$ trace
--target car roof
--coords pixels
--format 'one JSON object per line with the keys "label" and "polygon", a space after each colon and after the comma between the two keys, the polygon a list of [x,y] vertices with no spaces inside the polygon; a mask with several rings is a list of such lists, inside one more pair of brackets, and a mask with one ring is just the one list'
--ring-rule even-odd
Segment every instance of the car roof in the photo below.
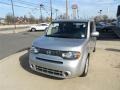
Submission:
{"label": "car roof", "polygon": [[86,23],[91,21],[93,20],[80,20],[77,19],[73,20],[56,20],[52,21],[53,23],[56,22],[86,22]]}

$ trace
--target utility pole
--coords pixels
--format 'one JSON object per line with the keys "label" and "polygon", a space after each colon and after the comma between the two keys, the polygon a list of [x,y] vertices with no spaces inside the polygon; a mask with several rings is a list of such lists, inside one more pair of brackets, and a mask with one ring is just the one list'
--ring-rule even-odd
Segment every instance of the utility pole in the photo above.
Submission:
{"label": "utility pole", "polygon": [[77,9],[77,17],[79,20],[79,9]]}
{"label": "utility pole", "polygon": [[58,10],[59,9],[55,9],[56,13],[56,18],[57,20]]}
{"label": "utility pole", "polygon": [[66,0],[66,19],[68,19],[68,0]]}
{"label": "utility pole", "polygon": [[14,26],[13,33],[15,33],[16,25],[15,17],[14,10],[13,0],[11,0],[12,9],[13,19]]}
{"label": "utility pole", "polygon": [[42,9],[44,5],[42,4],[40,4],[40,22],[42,22],[43,21],[42,16]]}
{"label": "utility pole", "polygon": [[51,23],[53,18],[51,17],[53,16],[52,13],[52,0],[50,0],[50,7],[51,15],[50,19]]}

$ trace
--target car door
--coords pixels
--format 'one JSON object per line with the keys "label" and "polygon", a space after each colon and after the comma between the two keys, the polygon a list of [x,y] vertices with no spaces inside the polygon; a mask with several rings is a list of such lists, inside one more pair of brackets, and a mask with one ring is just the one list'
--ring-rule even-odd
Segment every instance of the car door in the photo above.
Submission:
{"label": "car door", "polygon": [[41,30],[41,24],[39,24],[36,26],[36,30]]}
{"label": "car door", "polygon": [[48,27],[47,24],[42,24],[42,29],[44,30]]}

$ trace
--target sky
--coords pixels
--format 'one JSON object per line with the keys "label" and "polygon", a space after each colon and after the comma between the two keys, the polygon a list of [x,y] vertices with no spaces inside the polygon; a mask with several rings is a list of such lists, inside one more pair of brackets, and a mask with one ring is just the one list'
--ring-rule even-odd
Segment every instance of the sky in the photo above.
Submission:
{"label": "sky", "polygon": [[[93,16],[99,15],[99,10],[102,10],[102,14],[104,15],[108,15],[110,18],[114,18],[116,17],[117,7],[119,4],[120,6],[120,0],[68,0],[69,10],[69,16],[72,16],[72,4],[77,3],[79,12],[79,16],[82,18],[86,18],[95,17]],[[42,4],[44,5],[44,10],[42,10],[43,16],[50,16],[50,5],[49,1],[51,0],[13,0],[14,5],[24,6],[24,8],[22,7],[18,7],[14,6],[15,12],[15,16],[23,16],[25,15],[29,17],[31,15],[35,16],[33,17],[39,18],[40,16],[40,14],[39,5]],[[66,9],[65,8],[66,6],[65,1],[67,0],[52,0],[53,10],[53,14],[54,18],[56,16],[55,12],[55,8],[56,9],[60,10],[58,11],[58,15],[65,13]],[[0,17],[5,17],[6,14],[11,13],[12,13],[11,5],[9,4],[11,4],[11,0],[0,0]],[[27,4],[29,3],[29,5],[23,4],[25,3],[23,2],[28,2]],[[10,5],[8,5],[2,4],[2,3],[6,3]],[[30,4],[32,3],[33,5]]]}

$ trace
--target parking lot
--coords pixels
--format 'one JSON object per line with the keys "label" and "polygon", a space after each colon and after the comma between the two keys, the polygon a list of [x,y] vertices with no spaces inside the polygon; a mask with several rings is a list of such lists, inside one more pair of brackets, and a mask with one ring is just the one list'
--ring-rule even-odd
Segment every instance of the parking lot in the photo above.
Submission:
{"label": "parking lot", "polygon": [[[7,57],[1,60],[0,61],[0,81],[1,79],[0,85],[0,89],[3,90],[34,90],[32,89],[39,90],[47,90],[45,89],[54,90],[97,90],[120,90],[120,41],[118,40],[98,40],[97,43],[97,49],[96,53],[92,53],[90,59],[90,65],[89,72],[87,77],[78,77],[70,79],[61,79],[55,78],[41,74],[35,72],[30,69],[28,63],[28,55],[27,51],[23,51],[16,54],[10,53],[9,54],[14,54],[12,55]],[[22,46],[26,47],[28,46],[24,46],[24,43],[20,44],[22,39],[20,40],[21,37],[28,38],[29,38],[29,43],[31,43],[34,38],[38,37],[41,32],[36,36],[35,36],[37,34],[33,33],[28,33],[17,34],[18,36],[22,36],[18,38],[20,39],[15,38],[16,42],[18,40],[19,49],[23,48],[24,47],[19,47]],[[11,49],[14,45],[14,43],[10,43]],[[30,39],[31,36],[34,36],[36,37]],[[9,39],[8,41],[13,39],[14,38]],[[29,37],[26,36],[30,35],[29,36]],[[6,37],[8,36],[3,36]],[[17,51],[18,49],[17,50],[14,51]]]}
{"label": "parking lot", "polygon": [[30,70],[28,66],[28,55],[26,51],[16,54],[6,58],[0,62],[0,71],[1,75],[0,76],[0,80],[3,82],[0,82],[0,88],[3,90],[31,90],[35,89],[38,90],[40,89],[45,90],[49,88],[51,90],[64,90],[68,89],[71,90],[75,89],[80,90],[82,89],[87,90],[119,90],[120,88],[119,81],[120,83],[120,60],[119,62],[120,55],[119,51],[109,51],[102,49],[97,49],[97,52],[91,55],[90,66],[90,70],[88,76],[84,78],[79,77],[70,79],[64,79],[66,80],[60,79],[58,79],[50,77],[36,73]]}

